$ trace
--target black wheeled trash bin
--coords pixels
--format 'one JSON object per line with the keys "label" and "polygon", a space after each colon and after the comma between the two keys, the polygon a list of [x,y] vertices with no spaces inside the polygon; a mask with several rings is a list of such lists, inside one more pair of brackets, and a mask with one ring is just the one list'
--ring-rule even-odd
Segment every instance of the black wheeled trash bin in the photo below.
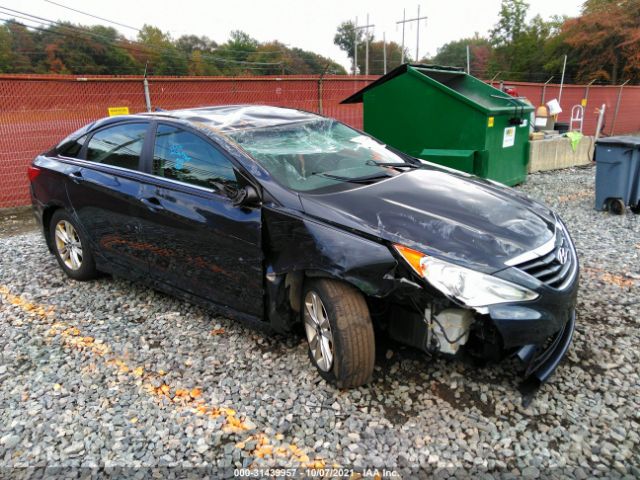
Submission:
{"label": "black wheeled trash bin", "polygon": [[625,212],[626,206],[630,206],[633,213],[640,213],[640,136],[617,136],[597,140],[595,150],[596,172],[596,200],[595,207],[599,210],[608,210],[613,213],[621,214]]}

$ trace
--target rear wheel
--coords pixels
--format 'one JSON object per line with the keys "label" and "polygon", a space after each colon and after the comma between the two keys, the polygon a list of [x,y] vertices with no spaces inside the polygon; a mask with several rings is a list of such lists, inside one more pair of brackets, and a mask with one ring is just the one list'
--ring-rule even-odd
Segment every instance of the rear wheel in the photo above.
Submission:
{"label": "rear wheel", "polygon": [[608,208],[609,212],[610,212],[617,215],[621,215],[625,213],[625,205],[622,199],[616,198],[612,199],[610,199],[608,203]]}
{"label": "rear wheel", "polygon": [[327,279],[315,279],[307,282],[303,295],[303,321],[309,348],[309,356],[323,378],[341,388],[357,387],[369,381],[373,372],[375,357],[374,333],[368,308],[364,296],[352,286],[339,281]]}
{"label": "rear wheel", "polygon": [[57,210],[53,215],[51,220],[49,229],[50,239],[56,258],[61,267],[69,277],[82,281],[92,279],[97,276],[97,272],[93,256],[87,241],[74,220],[64,210]]}
{"label": "rear wheel", "polygon": [[630,207],[631,211],[635,214],[640,214],[640,203],[637,204],[637,205]]}

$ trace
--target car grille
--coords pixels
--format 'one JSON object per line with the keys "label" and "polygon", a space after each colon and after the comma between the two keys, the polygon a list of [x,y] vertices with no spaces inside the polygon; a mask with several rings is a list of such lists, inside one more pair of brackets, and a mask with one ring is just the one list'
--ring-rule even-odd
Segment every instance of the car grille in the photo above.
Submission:
{"label": "car grille", "polygon": [[[561,288],[570,275],[573,273],[575,260],[573,252],[568,240],[560,229],[553,250],[541,256],[521,263],[513,266],[536,278],[546,285],[556,289]],[[563,263],[561,259],[565,259]]]}

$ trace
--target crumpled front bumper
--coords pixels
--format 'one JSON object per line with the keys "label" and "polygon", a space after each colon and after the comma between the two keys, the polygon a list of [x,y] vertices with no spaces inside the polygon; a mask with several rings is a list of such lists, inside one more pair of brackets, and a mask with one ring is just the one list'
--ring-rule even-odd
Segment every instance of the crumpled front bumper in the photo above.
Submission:
{"label": "crumpled front bumper", "polygon": [[579,276],[577,270],[574,279],[568,287],[561,291],[544,287],[539,290],[539,298],[531,302],[497,305],[489,308],[489,316],[500,334],[505,349],[513,351],[525,366],[525,378],[535,378],[540,382],[545,382],[553,373],[566,353],[572,340],[576,321],[576,306],[579,283]]}
{"label": "crumpled front bumper", "polygon": [[575,329],[576,312],[572,310],[567,321],[560,331],[550,338],[547,343],[542,346],[531,345],[527,345],[521,348],[516,354],[519,359],[526,365],[525,377],[535,376],[541,382],[545,382],[553,373],[566,353],[571,343]]}

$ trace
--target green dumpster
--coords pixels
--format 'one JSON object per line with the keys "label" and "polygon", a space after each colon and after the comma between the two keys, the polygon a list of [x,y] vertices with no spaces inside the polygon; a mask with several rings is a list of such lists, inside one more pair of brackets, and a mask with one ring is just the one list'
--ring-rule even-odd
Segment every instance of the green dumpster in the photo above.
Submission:
{"label": "green dumpster", "polygon": [[529,123],[533,107],[523,100],[514,98],[455,67],[445,67],[417,64],[403,64],[340,103],[363,103],[364,130],[387,144],[413,156],[509,185],[521,183],[526,179],[529,154]]}

